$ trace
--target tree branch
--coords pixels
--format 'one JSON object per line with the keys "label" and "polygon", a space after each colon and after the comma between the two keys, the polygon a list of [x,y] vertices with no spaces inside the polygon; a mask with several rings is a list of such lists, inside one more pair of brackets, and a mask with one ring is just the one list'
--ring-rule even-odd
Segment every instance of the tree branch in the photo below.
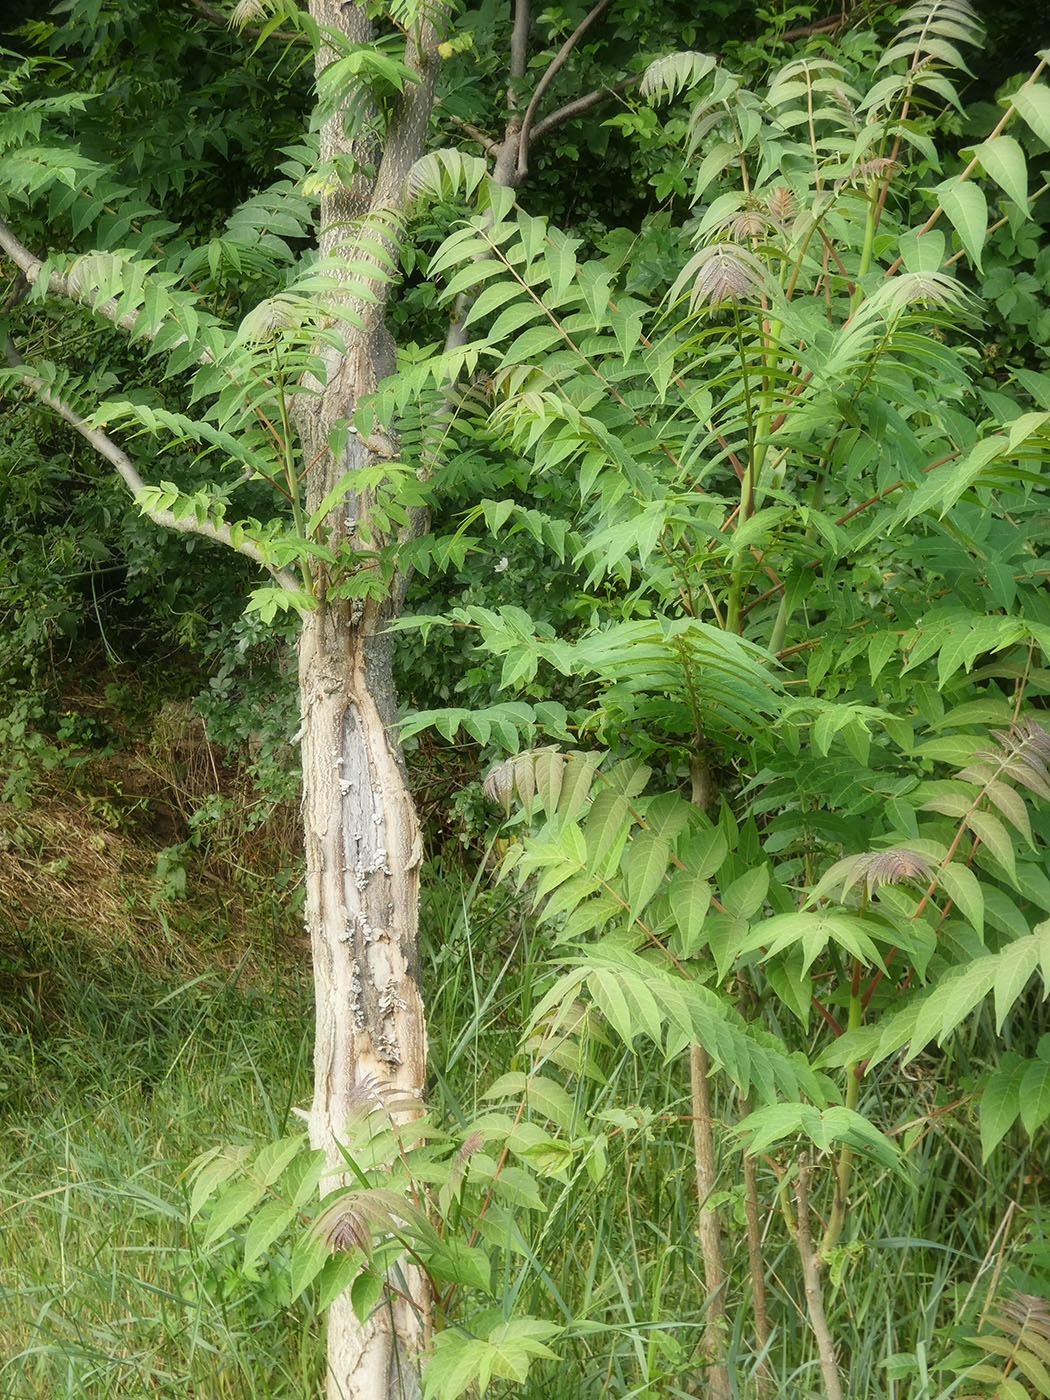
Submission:
{"label": "tree branch", "polygon": [[[90,300],[89,295],[82,291],[67,277],[52,271],[47,285],[67,298],[86,306],[125,331],[132,331],[138,318],[138,313],[128,313],[118,317],[116,297],[96,307]],[[0,247],[14,262],[30,285],[34,285],[38,280],[43,268],[43,262],[30,252],[17,238],[6,223],[0,218]]]}
{"label": "tree branch", "polygon": [[611,0],[599,0],[565,41],[541,77],[528,106],[523,120],[519,147],[517,173],[519,181],[527,173],[530,132],[538,105],[544,93],[586,31],[608,6]]}
{"label": "tree branch", "polygon": [[107,461],[115,468],[139,506],[148,517],[160,526],[180,532],[198,534],[231,548],[265,567],[283,589],[292,592],[301,592],[299,581],[292,574],[269,563],[263,551],[252,540],[244,539],[238,544],[233,543],[229,526],[208,521],[201,522],[194,514],[177,519],[172,511],[149,509],[142,504],[141,494],[147,486],[128,455],[103,431],[94,428],[40,379],[20,356],[7,336],[3,336],[3,352],[7,362],[40,400],[68,423]]}
{"label": "tree branch", "polygon": [[502,144],[486,134],[473,124],[454,114],[450,114],[449,120],[473,140],[480,144],[489,156],[497,158],[502,148]]}
{"label": "tree branch", "polygon": [[528,42],[531,19],[531,9],[530,0],[516,0],[514,21],[511,38],[507,96],[509,110],[514,111],[517,106],[516,82],[524,76],[527,66]]}
{"label": "tree branch", "polygon": [[[111,322],[114,326],[131,334],[138,324],[141,312],[134,310],[118,315],[118,302],[115,297],[97,305],[91,298],[93,288],[89,286],[81,287],[71,277],[52,270],[47,281],[48,292],[53,290],[68,299],[82,305]],[[30,285],[35,285],[45,265],[23,245],[4,221],[0,218],[0,249],[8,255]],[[214,356],[206,348],[200,354],[198,363],[212,363]],[[167,347],[171,351],[186,340],[184,336]]]}
{"label": "tree branch", "polygon": [[529,131],[529,143],[530,147],[552,128],[584,111],[611,96],[619,94],[640,81],[642,75],[636,74],[607,87],[595,90],[558,108]]}
{"label": "tree branch", "polygon": [[[190,4],[205,18],[214,25],[229,31],[235,29],[236,34],[254,38],[262,38],[263,28],[253,25],[235,26],[232,17],[203,0],[189,0]],[[264,37],[278,39],[283,41],[304,44],[310,43],[308,37],[304,33],[279,30],[273,30]]]}

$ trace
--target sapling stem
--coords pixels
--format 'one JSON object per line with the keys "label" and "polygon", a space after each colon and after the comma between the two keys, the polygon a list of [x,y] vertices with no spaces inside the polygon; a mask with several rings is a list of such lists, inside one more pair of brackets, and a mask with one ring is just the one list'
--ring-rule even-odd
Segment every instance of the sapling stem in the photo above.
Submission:
{"label": "sapling stem", "polygon": [[730,1400],[729,1370],[724,1361],[727,1329],[726,1282],[719,1217],[716,1209],[709,1205],[716,1184],[717,1168],[711,1113],[709,1077],[710,1060],[702,1044],[695,1043],[690,1046],[690,1065],[694,1150],[699,1206],[698,1233],[703,1261],[707,1299],[705,1337],[707,1394],[714,1400]]}
{"label": "sapling stem", "polygon": [[[818,1263],[824,1264],[839,1241],[848,1209],[848,1194],[852,1171],[853,1152],[845,1143],[840,1150],[835,1175],[835,1186],[832,1208],[819,1250]],[[862,984],[862,963],[855,955],[852,962],[847,1032],[855,1030],[862,1024],[864,1008]],[[859,1098],[860,1066],[858,1061],[852,1061],[846,1066],[845,1107],[855,1111]],[[867,904],[866,891],[861,908],[862,917]]]}
{"label": "sapling stem", "polygon": [[[770,1338],[766,1298],[765,1269],[762,1246],[756,1163],[754,1158],[745,1152],[743,1156],[743,1171],[745,1187],[745,1211],[749,1272],[751,1281],[755,1339],[761,1357],[756,1370],[756,1386],[759,1400],[765,1400],[771,1393],[771,1377],[766,1355]],[[750,1101],[745,1097],[740,1100],[740,1114],[744,1117],[750,1112]]]}
{"label": "sapling stem", "polygon": [[818,1256],[814,1250],[810,1226],[809,1187],[811,1168],[805,1158],[799,1158],[796,1187],[797,1219],[794,1237],[803,1271],[804,1290],[811,1327],[817,1344],[827,1400],[843,1400],[843,1393],[831,1335],[823,1305]]}

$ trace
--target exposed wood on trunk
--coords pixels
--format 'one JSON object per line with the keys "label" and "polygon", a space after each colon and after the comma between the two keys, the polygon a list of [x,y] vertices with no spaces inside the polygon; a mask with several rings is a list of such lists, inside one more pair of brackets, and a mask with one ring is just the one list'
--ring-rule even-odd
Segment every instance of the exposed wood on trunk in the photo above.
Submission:
{"label": "exposed wood on trunk", "polygon": [[[308,922],[312,941],[317,1010],[314,1099],[308,1116],[312,1143],[325,1151],[331,1169],[327,1190],[344,1182],[339,1145],[345,1138],[349,1113],[369,1099],[390,1105],[391,1117],[402,1121],[418,1112],[425,1091],[426,1039],[417,942],[421,839],[394,726],[396,708],[385,623],[397,610],[405,581],[396,579],[386,599],[341,598],[322,571],[315,580],[316,609],[304,618],[300,657]],[[374,250],[354,242],[363,219],[396,259],[405,176],[422,151],[433,100],[436,32],[428,20],[406,44],[404,60],[418,75],[384,125],[374,109],[347,122],[347,104],[332,114],[321,130],[321,158],[350,157],[355,168],[346,186],[334,181],[323,197],[318,247],[325,258],[344,259],[347,302],[362,324],[345,335],[345,353],[324,348],[325,380],[318,397],[300,397],[296,409],[304,462],[312,464],[306,480],[306,507],[312,514],[346,476],[373,463],[368,444],[352,433],[339,455],[328,451],[330,428],[351,418],[359,400],[395,367],[394,347],[384,323],[390,283]],[[363,1325],[343,1294],[328,1314],[328,1400],[409,1400],[420,1393],[419,1366],[430,1332],[430,1291],[420,1271],[404,1261],[391,1275],[386,1298]],[[372,495],[351,484],[323,522],[326,542],[336,548],[369,516]],[[311,0],[311,17],[359,44],[370,42],[372,30],[364,5]],[[336,54],[323,49],[316,59],[319,74]]]}

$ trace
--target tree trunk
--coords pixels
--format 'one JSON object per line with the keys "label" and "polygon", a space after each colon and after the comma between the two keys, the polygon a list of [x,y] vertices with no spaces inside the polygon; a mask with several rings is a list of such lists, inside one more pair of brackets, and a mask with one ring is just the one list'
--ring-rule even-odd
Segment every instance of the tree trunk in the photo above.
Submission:
{"label": "tree trunk", "polygon": [[[350,604],[329,601],[306,618],[300,646],[300,675],[303,727],[304,818],[307,860],[307,917],[312,941],[316,1004],[315,1093],[309,1119],[312,1145],[325,1149],[331,1171],[328,1190],[343,1183],[337,1142],[345,1140],[348,1113],[370,1101],[394,1101],[393,1116],[406,1117],[405,1103],[420,1102],[425,1082],[426,1040],[416,941],[421,844],[418,825],[390,722],[393,703],[388,642],[353,621]],[[389,1297],[363,1326],[355,1318],[346,1293],[332,1305],[328,1320],[329,1400],[399,1400],[417,1395],[419,1356],[429,1335],[429,1295],[420,1272],[407,1264],[393,1281]]]}
{"label": "tree trunk", "polygon": [[[299,659],[308,924],[312,940],[316,1009],[314,1100],[308,1117],[312,1145],[325,1151],[330,1171],[321,1193],[348,1183],[339,1144],[346,1141],[350,1113],[380,1103],[397,1123],[420,1111],[425,1088],[426,1038],[417,942],[421,838],[397,738],[390,641],[381,628],[399,604],[401,588],[396,580],[385,600],[339,598],[322,570],[315,581],[317,608],[304,617]],[[419,1394],[419,1362],[430,1333],[430,1296],[420,1271],[403,1261],[376,1312],[362,1325],[345,1294],[331,1305],[328,1316],[328,1400],[409,1400]],[[393,365],[382,327],[370,334],[352,335],[345,355],[331,360],[323,395],[299,400],[299,424],[306,461],[315,462],[307,478],[307,508],[311,513],[345,476],[372,462],[369,446],[353,433],[338,458],[327,451],[328,431]],[[369,494],[350,489],[326,520],[327,541],[334,548],[368,514]]]}
{"label": "tree trunk", "polygon": [[[384,623],[398,611],[404,590],[404,577],[395,577],[384,599],[336,597],[345,579],[319,568],[313,585],[317,607],[305,617],[299,646],[308,924],[312,940],[316,1006],[315,1087],[309,1122],[312,1145],[324,1149],[331,1171],[322,1189],[333,1190],[345,1181],[340,1150],[351,1111],[379,1101],[397,1122],[419,1113],[425,1091],[426,1039],[417,942],[421,838],[394,725],[396,705]],[[331,164],[321,205],[319,248],[322,258],[345,265],[346,302],[359,319],[360,329],[344,327],[345,354],[324,346],[325,376],[316,396],[299,395],[295,409],[304,456],[307,513],[313,514],[348,475],[377,461],[377,447],[351,431],[342,452],[329,451],[331,427],[351,420],[358,400],[395,368],[396,354],[383,320],[392,282],[373,250],[377,237],[394,258],[407,170],[422,153],[433,100],[439,5],[406,36],[404,61],[417,75],[385,120],[367,91],[349,91],[320,128],[321,166],[337,157],[354,168],[343,184]],[[358,1322],[346,1293],[332,1304],[328,1316],[328,1400],[408,1400],[420,1394],[419,1364],[430,1334],[430,1292],[420,1271],[403,1260],[388,1281],[387,1295],[365,1323]],[[357,46],[372,42],[372,30],[365,3],[310,0],[310,13],[317,24]],[[368,518],[372,495],[350,485],[320,524],[324,540],[335,550]],[[324,45],[315,58],[319,75],[338,54]]]}

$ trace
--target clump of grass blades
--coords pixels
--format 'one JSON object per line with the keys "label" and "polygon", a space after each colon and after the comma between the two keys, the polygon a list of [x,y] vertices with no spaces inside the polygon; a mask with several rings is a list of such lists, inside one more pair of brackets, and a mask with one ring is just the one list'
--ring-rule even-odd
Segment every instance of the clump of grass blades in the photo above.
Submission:
{"label": "clump of grass blades", "polygon": [[113,1397],[296,1397],[316,1392],[321,1356],[316,1323],[307,1310],[282,1308],[280,1279],[243,1280],[230,1266],[232,1244],[204,1253],[187,1225],[179,1176],[189,1158],[211,1141],[277,1135],[308,1088],[309,993],[290,976],[260,981],[256,971],[201,973],[187,982],[144,970],[133,949],[93,960],[52,926],[32,926],[22,934],[22,955],[49,970],[43,990],[24,979],[0,1026],[0,1132],[5,1144],[0,1184],[0,1393],[12,1400],[109,1400]]}

